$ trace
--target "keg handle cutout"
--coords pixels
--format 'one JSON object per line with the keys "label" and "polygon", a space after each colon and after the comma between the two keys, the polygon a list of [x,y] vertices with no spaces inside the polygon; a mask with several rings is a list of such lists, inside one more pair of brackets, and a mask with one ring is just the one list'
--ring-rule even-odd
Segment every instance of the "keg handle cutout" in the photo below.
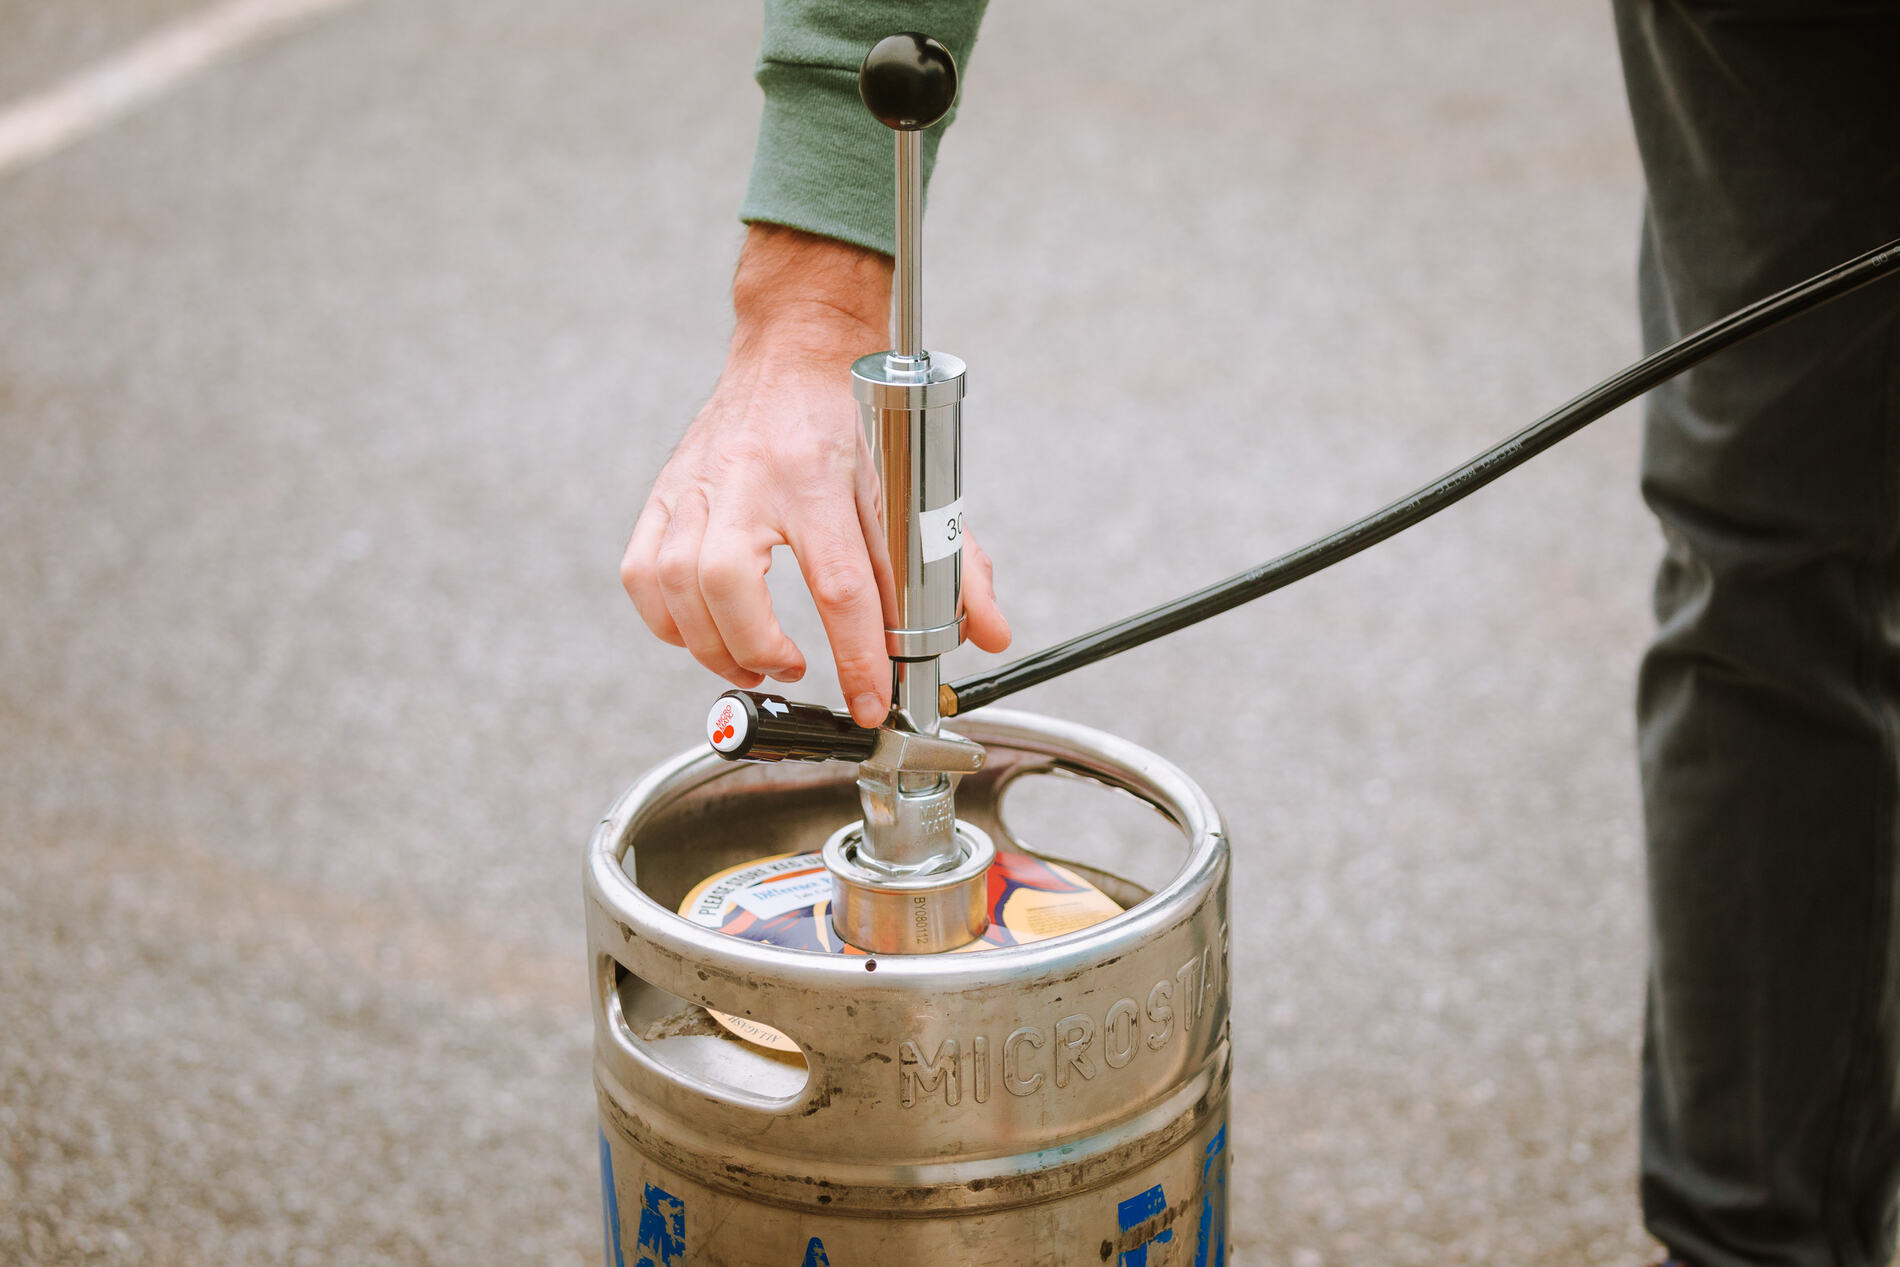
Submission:
{"label": "keg handle cutout", "polygon": [[743,1109],[779,1114],[802,1105],[811,1081],[811,1063],[802,1046],[792,1053],[745,1041],[713,1018],[708,1005],[679,996],[647,980],[610,955],[601,956],[598,975],[607,1030],[624,1055],[710,1097]]}

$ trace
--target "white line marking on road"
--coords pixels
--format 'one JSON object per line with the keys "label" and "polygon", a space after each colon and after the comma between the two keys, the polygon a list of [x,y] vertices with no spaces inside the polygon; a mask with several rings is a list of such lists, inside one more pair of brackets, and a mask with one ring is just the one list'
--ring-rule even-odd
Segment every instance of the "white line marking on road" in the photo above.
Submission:
{"label": "white line marking on road", "polygon": [[228,0],[163,28],[123,52],[96,63],[50,89],[0,111],[0,175],[65,148],[146,104],[249,44],[283,32],[291,26],[361,2],[357,0]]}

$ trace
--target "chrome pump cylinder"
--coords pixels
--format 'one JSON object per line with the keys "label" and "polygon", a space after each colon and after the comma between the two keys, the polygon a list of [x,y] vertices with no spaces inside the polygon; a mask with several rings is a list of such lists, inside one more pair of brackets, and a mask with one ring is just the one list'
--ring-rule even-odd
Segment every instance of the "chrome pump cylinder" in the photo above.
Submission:
{"label": "chrome pump cylinder", "polygon": [[894,705],[915,730],[934,732],[939,716],[935,678],[936,658],[960,645],[963,635],[961,580],[961,404],[965,390],[965,367],[958,358],[939,352],[913,359],[880,352],[860,359],[852,368],[852,383],[883,496],[883,543],[891,564],[891,590],[883,596],[887,651],[900,666],[923,666],[934,677],[929,691],[917,690],[915,673],[898,672],[897,684],[904,689]]}

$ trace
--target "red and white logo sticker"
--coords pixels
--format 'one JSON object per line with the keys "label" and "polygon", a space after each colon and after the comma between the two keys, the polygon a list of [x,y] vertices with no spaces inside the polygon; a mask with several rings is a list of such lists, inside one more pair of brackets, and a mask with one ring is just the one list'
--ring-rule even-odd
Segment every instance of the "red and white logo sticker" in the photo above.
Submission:
{"label": "red and white logo sticker", "polygon": [[732,752],[745,741],[749,727],[746,711],[738,701],[729,697],[722,697],[714,702],[707,719],[707,736],[713,747],[720,752]]}

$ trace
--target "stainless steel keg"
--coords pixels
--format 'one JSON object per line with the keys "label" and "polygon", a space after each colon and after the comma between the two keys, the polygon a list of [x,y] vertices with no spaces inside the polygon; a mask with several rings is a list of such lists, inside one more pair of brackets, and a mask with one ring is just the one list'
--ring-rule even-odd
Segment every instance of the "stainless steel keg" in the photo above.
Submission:
{"label": "stainless steel keg", "polygon": [[[1227,846],[1217,811],[1197,784],[1156,755],[1108,734],[1043,717],[994,711],[959,726],[989,757],[957,790],[957,815],[1006,850],[1035,852],[1080,873],[1127,909],[1101,924],[1041,942],[962,954],[844,956],[758,944],[697,925],[674,913],[686,892],[715,871],[764,854],[817,851],[859,808],[850,765],[733,765],[702,748],[659,767],[624,794],[592,837],[585,868],[607,1253],[609,1267],[923,1267],[930,1264],[1224,1264],[1226,1235],[1228,1039]],[[1162,813],[1140,863],[1164,861],[1149,888],[1108,870],[1086,807],[1066,816],[1059,838],[1020,839],[1012,799],[1050,776],[1086,781],[1090,803],[1136,797]],[[708,1008],[776,1029],[798,1044],[796,1055],[752,1045],[711,1020]]]}

